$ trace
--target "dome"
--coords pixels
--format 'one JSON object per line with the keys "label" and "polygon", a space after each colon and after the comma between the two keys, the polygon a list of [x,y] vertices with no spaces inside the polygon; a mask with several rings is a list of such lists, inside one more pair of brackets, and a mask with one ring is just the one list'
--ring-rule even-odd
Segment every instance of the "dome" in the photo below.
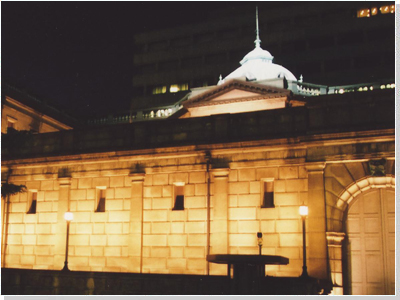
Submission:
{"label": "dome", "polygon": [[269,79],[283,78],[284,77],[289,80],[297,81],[297,78],[288,70],[282,66],[272,63],[273,57],[268,51],[264,50],[260,47],[256,47],[255,49],[250,52],[243,58],[241,62],[241,66],[237,69],[224,78],[224,80],[242,77],[246,77],[248,81],[249,80],[253,80],[257,81]]}
{"label": "dome", "polygon": [[241,65],[245,64],[246,62],[251,60],[260,59],[263,61],[268,61],[272,62],[273,58],[273,56],[267,50],[263,50],[261,47],[256,47],[256,48],[247,54],[240,62]]}
{"label": "dome", "polygon": [[258,20],[258,8],[256,11],[256,33],[255,48],[246,55],[240,62],[241,66],[237,69],[224,78],[225,79],[220,78],[218,84],[222,84],[227,79],[231,79],[236,78],[245,77],[249,80],[261,81],[262,80],[281,78],[285,77],[288,81],[289,80],[297,81],[297,78],[288,70],[282,66],[277,64],[273,64],[273,57],[269,51],[262,49],[260,45],[261,41],[259,37]]}

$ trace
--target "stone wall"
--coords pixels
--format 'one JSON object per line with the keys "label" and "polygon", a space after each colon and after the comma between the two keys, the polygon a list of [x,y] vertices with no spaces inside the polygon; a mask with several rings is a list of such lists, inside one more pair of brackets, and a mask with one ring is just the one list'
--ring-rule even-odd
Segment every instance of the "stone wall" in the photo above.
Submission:
{"label": "stone wall", "polygon": [[[149,155],[139,150],[111,155],[93,154],[21,160],[18,164],[10,163],[3,165],[3,172],[9,167],[13,169],[10,181],[16,184],[25,184],[30,191],[37,191],[37,214],[27,214],[29,207],[29,193],[18,194],[10,197],[7,211],[9,224],[4,227],[5,258],[3,266],[13,268],[61,270],[64,263],[66,232],[66,223],[63,217],[65,210],[74,212],[74,219],[71,223],[69,241],[69,266],[71,270],[87,271],[118,272],[225,275],[227,271],[226,265],[208,264],[206,260],[207,250],[207,182],[210,175],[210,253],[258,254],[257,232],[263,232],[262,253],[289,257],[290,264],[282,266],[266,266],[266,274],[272,276],[300,276],[302,269],[302,230],[298,207],[303,204],[310,206],[310,214],[307,221],[307,245],[309,274],[318,278],[328,278],[329,268],[326,232],[336,230],[341,221],[340,211],[335,208],[339,191],[348,185],[346,178],[355,178],[337,168],[348,168],[353,173],[360,169],[361,163],[328,164],[324,171],[325,163],[306,162],[321,154],[313,144],[282,144],[282,140],[255,142],[232,146],[222,144],[210,146],[214,168],[207,174],[205,151],[190,147],[154,149]],[[266,179],[274,182],[274,208],[261,208],[263,183]],[[185,210],[173,210],[175,184],[184,185]],[[106,188],[106,212],[96,212],[96,188]],[[392,156],[391,147],[385,152],[363,151],[364,158],[379,155]],[[326,150],[329,160],[333,155],[337,142]],[[361,153],[349,151],[346,155],[355,157]],[[345,137],[342,143],[349,143]]]}
{"label": "stone wall", "polygon": [[[257,232],[264,233],[263,254],[281,255],[290,258],[290,264],[286,266],[267,266],[267,274],[274,276],[296,276],[301,274],[301,221],[298,214],[298,205],[307,204],[307,172],[303,164],[276,166],[265,166],[276,158],[277,151],[262,151],[262,153],[232,154],[228,158],[233,161],[230,168],[211,170],[210,174],[206,173],[205,158],[197,152],[184,157],[148,159],[142,181],[135,181],[131,172],[134,163],[104,161],[72,163],[68,165],[70,178],[60,177],[61,171],[65,169],[66,163],[61,168],[54,166],[40,167],[34,164],[29,168],[17,168],[9,179],[16,184],[26,184],[27,189],[38,193],[36,214],[27,214],[29,207],[29,193],[18,194],[10,198],[9,215],[5,266],[10,268],[61,269],[64,262],[66,225],[63,214],[68,209],[75,214],[70,226],[69,249],[69,266],[71,270],[90,271],[189,274],[206,274],[209,266],[210,274],[223,275],[227,272],[226,265],[207,264],[207,179],[210,175],[210,253],[258,254]],[[261,208],[262,198],[262,184],[265,179],[274,180],[274,208]],[[185,210],[174,210],[174,186],[177,182],[184,185]],[[96,190],[99,186],[106,189],[106,212],[96,212]],[[251,159],[264,166],[246,168],[240,164]],[[303,149],[291,153],[304,154]],[[260,160],[260,156],[271,157],[266,160]]]}

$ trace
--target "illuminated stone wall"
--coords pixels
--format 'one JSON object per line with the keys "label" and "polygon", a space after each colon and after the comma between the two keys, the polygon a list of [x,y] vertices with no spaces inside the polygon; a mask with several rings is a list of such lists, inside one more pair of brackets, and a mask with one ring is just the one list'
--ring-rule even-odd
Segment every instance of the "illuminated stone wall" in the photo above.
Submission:
{"label": "illuminated stone wall", "polygon": [[[9,205],[2,204],[5,222],[3,240],[6,245],[5,268],[62,269],[64,263],[66,232],[66,223],[63,217],[65,211],[71,210],[75,215],[70,227],[69,266],[71,270],[148,273],[199,274],[223,275],[227,273],[226,265],[207,264],[207,193],[206,148],[211,151],[210,190],[210,254],[258,254],[257,232],[263,232],[262,253],[289,257],[290,264],[283,266],[266,266],[266,274],[272,276],[300,276],[302,269],[302,230],[298,207],[304,204],[310,206],[307,221],[307,262],[310,275],[319,278],[332,278],[337,287],[335,293],[342,293],[341,225],[343,220],[343,211],[338,211],[337,205],[344,189],[351,185],[351,179],[357,180],[365,177],[367,172],[363,165],[369,158],[388,157],[388,175],[393,167],[393,143],[390,136],[387,141],[391,146],[377,155],[369,140],[358,140],[363,146],[363,158],[355,163],[361,148],[351,148],[344,157],[337,157],[335,146],[313,146],[312,142],[292,145],[283,140],[208,145],[201,149],[191,146],[158,149],[149,151],[138,150],[53,157],[24,159],[2,165],[2,173],[6,173],[8,166],[13,169],[9,182],[26,185],[30,191],[37,191],[37,214],[28,214],[30,193],[11,196]],[[274,181],[274,207],[261,209],[263,181]],[[183,186],[185,210],[174,210],[175,185]],[[96,212],[97,188],[106,189],[106,212]],[[337,163],[327,163],[323,161],[337,159]]]}
{"label": "illuminated stone wall", "polygon": [[[69,209],[75,215],[70,227],[69,250],[69,266],[71,270],[126,272],[194,274],[207,274],[207,175],[204,157],[192,152],[191,157],[147,161],[142,181],[135,181],[130,174],[133,163],[90,161],[90,157],[82,164],[60,162],[64,168],[68,166],[71,178],[58,177],[59,168],[53,164],[41,168],[34,164],[29,168],[15,169],[10,180],[17,184],[26,184],[29,190],[38,192],[37,214],[27,214],[29,207],[29,192],[11,196],[6,254],[6,267],[48,269],[61,269],[64,263],[66,224],[62,214]],[[257,232],[264,232],[263,254],[274,254],[288,257],[291,261],[288,266],[267,267],[268,275],[297,276],[301,271],[301,230],[298,206],[307,202],[307,173],[303,165],[260,167],[247,167],[244,162],[255,155],[250,153],[230,156],[231,168],[216,169],[211,171],[211,203],[210,214],[211,220],[210,253],[258,254]],[[275,208],[260,208],[262,199],[261,194],[262,179],[273,179],[275,186]],[[174,183],[184,184],[185,210],[174,210]],[[96,191],[98,187],[106,188],[106,212],[96,212]],[[209,264],[210,274],[226,274],[226,265]],[[142,201],[143,211],[132,218],[138,210],[133,207]],[[135,242],[142,243],[142,247],[133,251]],[[278,155],[276,150],[262,155]],[[133,235],[141,230],[143,235]],[[137,223],[136,231],[131,225]]]}

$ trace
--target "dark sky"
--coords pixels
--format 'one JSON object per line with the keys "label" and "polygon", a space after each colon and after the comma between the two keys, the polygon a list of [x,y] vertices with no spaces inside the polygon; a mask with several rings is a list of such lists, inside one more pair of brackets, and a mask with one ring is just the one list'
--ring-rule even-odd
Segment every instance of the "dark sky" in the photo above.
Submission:
{"label": "dark sky", "polygon": [[132,96],[133,53],[133,34],[160,28],[176,26],[204,19],[208,11],[231,6],[236,2],[152,2],[7,2],[3,1],[1,9],[1,39],[2,49],[1,58],[2,80],[24,90],[40,99],[44,99],[79,116],[87,116],[101,114],[110,111],[122,111],[128,109]]}

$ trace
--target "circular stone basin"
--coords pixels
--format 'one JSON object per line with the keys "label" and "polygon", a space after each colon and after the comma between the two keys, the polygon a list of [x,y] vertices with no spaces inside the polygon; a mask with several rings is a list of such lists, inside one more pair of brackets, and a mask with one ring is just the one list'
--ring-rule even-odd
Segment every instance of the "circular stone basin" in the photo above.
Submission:
{"label": "circular stone basin", "polygon": [[213,255],[208,255],[206,260],[213,263],[224,264],[250,264],[263,265],[261,264],[268,265],[286,265],[289,263],[289,259],[285,257],[273,255],[249,255],[227,254],[217,254]]}

